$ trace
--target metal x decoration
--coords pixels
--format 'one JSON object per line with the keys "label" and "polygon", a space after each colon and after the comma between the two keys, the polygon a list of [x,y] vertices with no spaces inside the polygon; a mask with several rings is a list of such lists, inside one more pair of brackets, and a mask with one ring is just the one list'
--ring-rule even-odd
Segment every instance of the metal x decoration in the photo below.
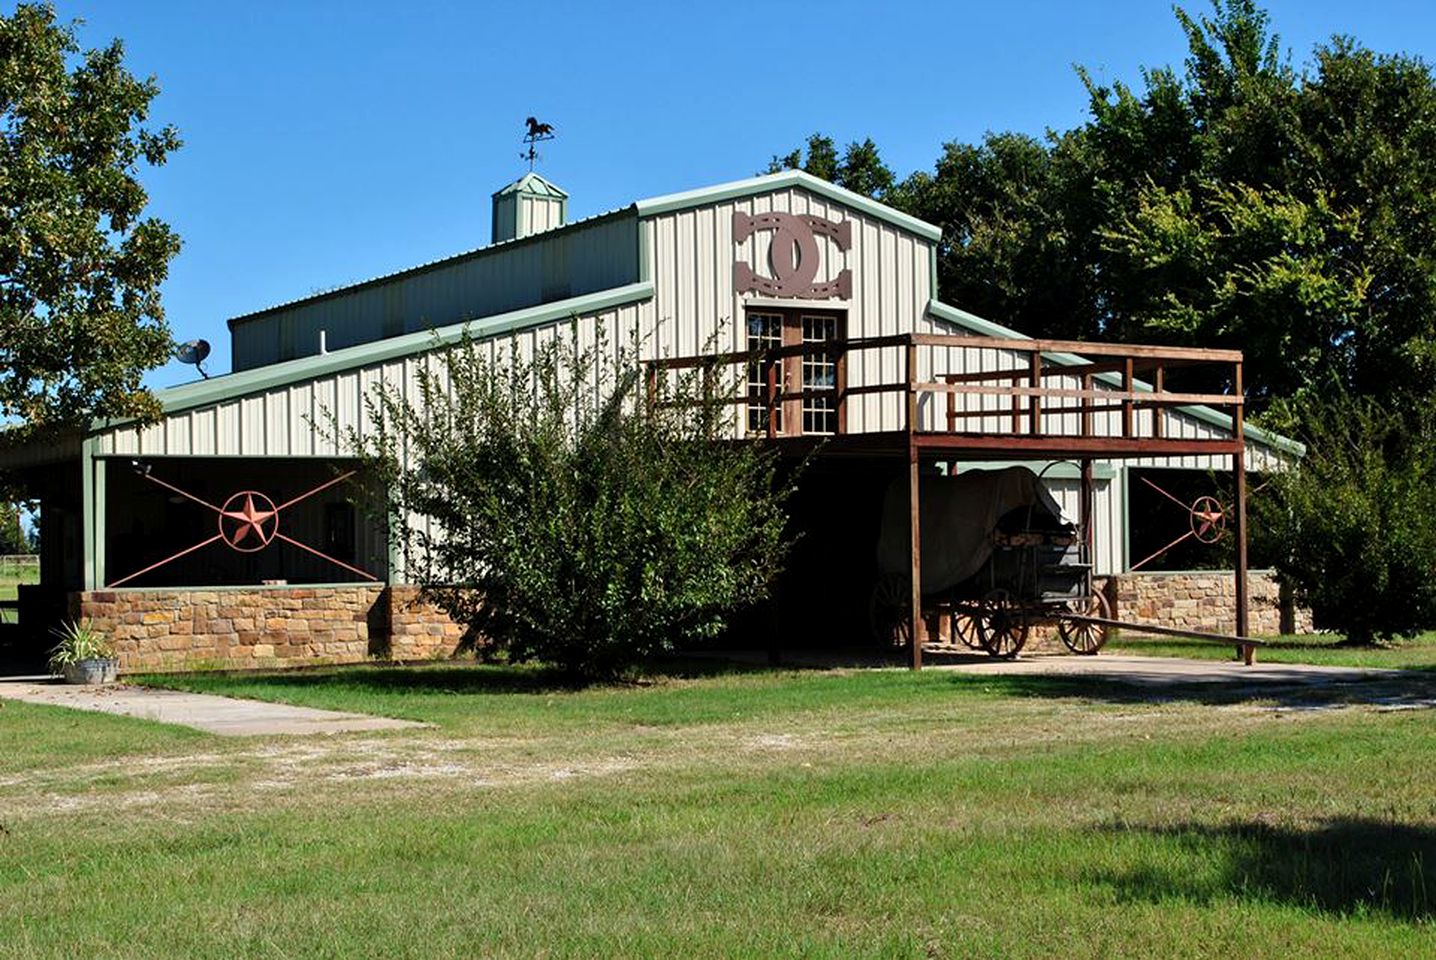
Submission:
{"label": "metal x decoration", "polygon": [[281,532],[279,520],[283,511],[353,476],[356,471],[350,471],[323,483],[277,506],[269,496],[254,490],[242,490],[230,496],[222,506],[216,506],[174,485],[156,477],[146,467],[140,470],[141,475],[155,484],[208,509],[217,515],[217,533],[160,561],[112,582],[107,586],[116,587],[219,541],[237,552],[254,553],[262,550],[278,539],[371,581],[379,579],[363,570],[328,555]]}
{"label": "metal x decoration", "polygon": [[1219,501],[1208,495],[1199,496],[1192,504],[1185,503],[1143,476],[1142,481],[1189,513],[1189,530],[1128,569],[1135,570],[1167,552],[1188,538],[1193,538],[1204,544],[1214,544],[1225,537],[1225,509]]}

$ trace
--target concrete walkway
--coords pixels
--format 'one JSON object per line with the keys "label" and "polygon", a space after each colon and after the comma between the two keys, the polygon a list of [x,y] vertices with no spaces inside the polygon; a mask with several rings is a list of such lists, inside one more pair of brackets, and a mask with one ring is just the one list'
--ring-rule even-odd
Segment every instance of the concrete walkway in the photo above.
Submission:
{"label": "concrete walkway", "polygon": [[0,679],[0,698],[134,717],[185,726],[224,736],[329,734],[424,727],[419,722],[218,696],[117,684],[100,686],[70,685],[45,677],[16,677]]}

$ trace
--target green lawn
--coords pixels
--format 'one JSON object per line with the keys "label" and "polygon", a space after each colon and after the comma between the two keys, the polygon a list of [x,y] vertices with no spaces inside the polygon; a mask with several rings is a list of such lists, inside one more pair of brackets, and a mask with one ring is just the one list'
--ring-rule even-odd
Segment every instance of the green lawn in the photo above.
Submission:
{"label": "green lawn", "polygon": [[[415,732],[306,738],[224,739],[142,721],[0,702],[0,957],[749,957],[1431,956],[1436,942],[1436,725],[1429,710],[1305,709],[1306,703],[1202,702],[1203,692],[1147,704],[1120,688],[1034,678],[977,678],[936,671],[747,672],[574,690],[539,671],[442,666],[342,669],[269,676],[166,677],[174,685],[422,719],[435,726]],[[1436,697],[1436,678],[1418,672],[1403,680],[1411,693]]]}
{"label": "green lawn", "polygon": [[[1284,636],[1266,639],[1264,645],[1257,649],[1258,662],[1306,663],[1338,666],[1436,670],[1436,632],[1428,632],[1407,640],[1396,641],[1388,645],[1348,647],[1340,645],[1343,637],[1329,634]],[[1205,659],[1231,659],[1236,656],[1233,647],[1204,641],[1163,638],[1136,638],[1119,634],[1110,641],[1105,649],[1115,652],[1170,657],[1187,657]]]}
{"label": "green lawn", "polygon": [[[15,567],[7,566],[0,570],[0,601],[12,601],[17,599],[18,585],[24,583],[35,583],[39,581],[38,564],[21,567]],[[0,608],[0,623],[12,622],[14,610]]]}

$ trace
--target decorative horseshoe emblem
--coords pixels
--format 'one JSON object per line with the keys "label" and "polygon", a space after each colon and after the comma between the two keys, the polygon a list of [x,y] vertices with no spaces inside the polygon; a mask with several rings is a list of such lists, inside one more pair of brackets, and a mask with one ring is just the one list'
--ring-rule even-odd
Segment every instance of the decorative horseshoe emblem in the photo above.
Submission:
{"label": "decorative horseshoe emblem", "polygon": [[773,296],[806,299],[847,298],[851,296],[851,271],[845,268],[831,280],[816,283],[819,255],[816,235],[827,236],[844,253],[851,248],[852,225],[850,221],[838,223],[814,216],[774,212],[750,215],[735,210],[733,217],[733,237],[736,245],[745,242],[758,230],[774,231],[768,257],[771,277],[758,276],[747,263],[739,261],[734,264],[734,286],[737,293],[755,292]]}

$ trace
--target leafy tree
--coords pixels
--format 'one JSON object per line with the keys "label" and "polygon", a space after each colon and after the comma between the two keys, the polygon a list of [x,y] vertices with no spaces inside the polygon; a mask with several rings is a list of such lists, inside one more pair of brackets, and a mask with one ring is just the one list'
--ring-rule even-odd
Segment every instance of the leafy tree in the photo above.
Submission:
{"label": "leafy tree", "polygon": [[882,160],[876,144],[869,138],[861,142],[849,143],[840,158],[833,139],[816,132],[807,139],[805,157],[803,148],[798,148],[785,155],[772,157],[766,172],[773,173],[788,169],[799,169],[869,198],[883,199],[895,186],[895,174]]}
{"label": "leafy tree", "polygon": [[719,443],[734,408],[706,402],[709,377],[697,375],[657,389],[652,403],[640,399],[642,376],[626,350],[617,354],[604,343],[580,350],[574,336],[555,336],[526,360],[513,353],[491,358],[484,345],[467,340],[445,352],[419,376],[416,400],[393,388],[369,401],[373,431],[347,438],[387,489],[393,528],[425,597],[467,628],[469,641],[492,655],[551,662],[584,676],[611,676],[675,645],[717,635],[732,613],[765,598],[786,554],[784,502],[789,488],[779,484],[775,457],[750,444]]}
{"label": "leafy tree", "polygon": [[0,417],[20,420],[34,430],[81,424],[95,416],[152,418],[158,411],[152,396],[140,384],[142,373],[166,361],[173,345],[158,292],[180,241],[165,223],[142,215],[148,198],[136,175],[140,162],[159,166],[181,143],[172,126],[153,131],[142,126],[158,89],[154,79],[139,80],[125,69],[121,42],[80,54],[74,26],[58,23],[50,5],[21,3],[9,17],[0,15],[0,272]]}
{"label": "leafy tree", "polygon": [[20,510],[18,504],[0,502],[0,555],[24,554],[32,552],[30,538],[26,536],[20,520]]}
{"label": "leafy tree", "polygon": [[[932,171],[919,171],[880,193],[883,200],[943,228],[938,281],[944,299],[1034,335],[1236,347],[1246,351],[1248,400],[1259,413],[1281,400],[1287,409],[1333,382],[1396,405],[1403,396],[1436,394],[1436,163],[1436,82],[1428,65],[1412,56],[1375,54],[1349,38],[1332,38],[1298,69],[1284,58],[1267,14],[1252,0],[1215,0],[1206,15],[1175,11],[1189,50],[1184,65],[1144,70],[1139,85],[1099,84],[1083,69],[1077,73],[1089,96],[1086,123],[1039,139],[1012,133],[989,134],[980,144],[947,143]],[[776,166],[799,166],[831,179],[846,176],[831,140],[815,133],[806,151],[775,159]],[[1195,389],[1223,389],[1229,384],[1193,383]]]}
{"label": "leafy tree", "polygon": [[1262,495],[1253,499],[1255,547],[1274,557],[1280,575],[1293,585],[1296,599],[1311,607],[1318,626],[1344,632],[1352,643],[1364,643],[1410,635],[1436,622],[1436,512],[1436,417],[1429,406],[1398,415],[1371,399],[1348,396],[1338,388],[1308,401],[1312,414],[1304,419],[1300,432],[1309,449],[1299,468],[1274,475]]}

